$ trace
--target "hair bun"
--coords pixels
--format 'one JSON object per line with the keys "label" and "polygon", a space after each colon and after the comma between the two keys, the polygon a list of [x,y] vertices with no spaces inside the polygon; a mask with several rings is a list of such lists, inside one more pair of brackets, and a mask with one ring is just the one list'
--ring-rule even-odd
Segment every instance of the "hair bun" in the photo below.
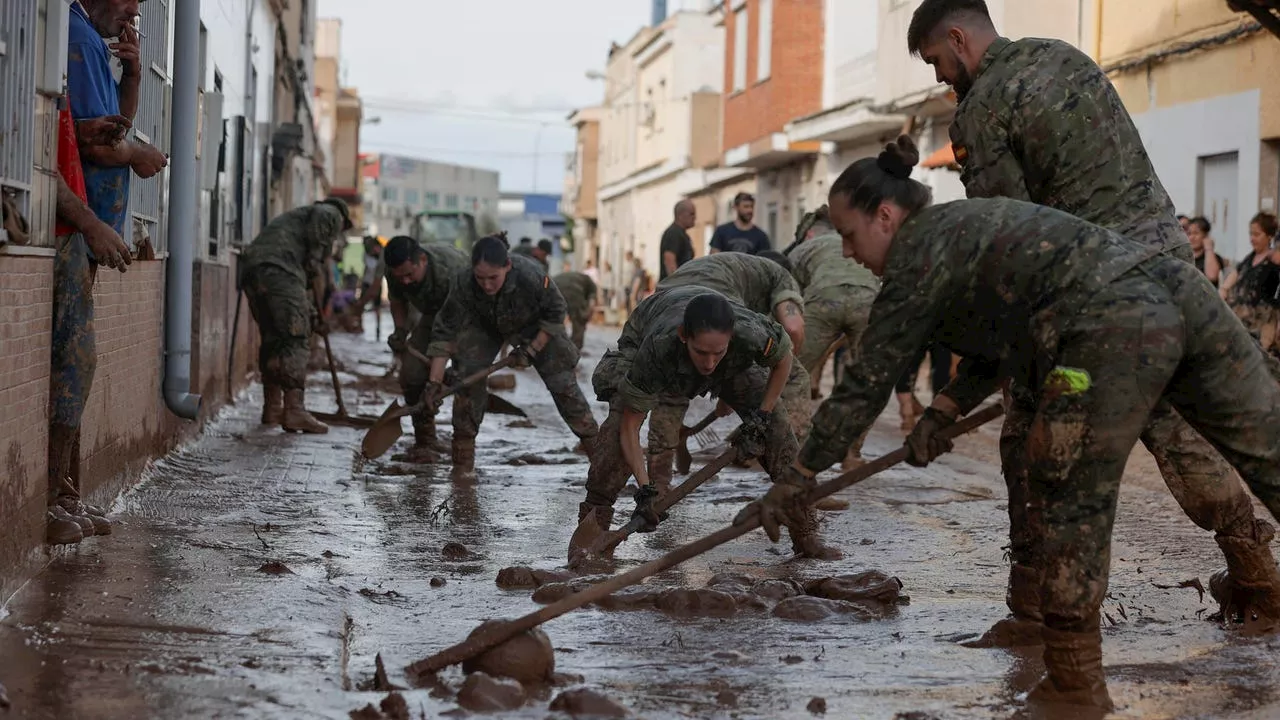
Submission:
{"label": "hair bun", "polygon": [[896,141],[887,145],[877,158],[877,166],[882,170],[892,176],[901,179],[909,179],[912,169],[919,161],[919,152],[910,136],[903,134]]}

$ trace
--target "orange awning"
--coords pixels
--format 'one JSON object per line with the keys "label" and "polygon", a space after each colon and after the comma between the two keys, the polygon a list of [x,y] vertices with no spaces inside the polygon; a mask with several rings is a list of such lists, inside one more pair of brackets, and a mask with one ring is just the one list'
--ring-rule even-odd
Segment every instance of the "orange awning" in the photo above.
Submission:
{"label": "orange awning", "polygon": [[934,169],[944,167],[955,170],[959,169],[951,143],[947,143],[946,145],[934,152],[921,163],[921,167],[928,169]]}

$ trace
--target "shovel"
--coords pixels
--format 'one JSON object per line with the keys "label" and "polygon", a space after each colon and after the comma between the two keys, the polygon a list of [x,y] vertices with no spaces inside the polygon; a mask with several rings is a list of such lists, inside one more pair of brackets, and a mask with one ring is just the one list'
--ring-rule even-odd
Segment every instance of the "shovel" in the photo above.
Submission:
{"label": "shovel", "polygon": [[719,434],[706,429],[719,417],[714,409],[693,427],[682,427],[680,431],[680,442],[675,451],[675,468],[681,474],[687,474],[691,468],[692,457],[688,447],[688,438],[694,435],[701,449],[720,442]]}
{"label": "shovel", "polygon": [[[572,535],[570,544],[571,550],[570,569],[594,557],[610,552],[641,527],[643,520],[634,517],[625,525],[615,530],[606,532],[595,520],[595,513],[589,513]],[[655,505],[655,510],[660,514],[666,511],[733,462],[737,454],[737,448],[729,448],[685,481],[662,497]]]}
{"label": "shovel", "polygon": [[[402,407],[397,399],[383,412],[362,440],[362,455],[367,459],[377,458],[386,452],[399,438],[402,434],[400,419],[426,409],[426,397],[409,407]],[[512,358],[509,357],[466,377],[461,381],[445,390],[436,400],[441,400],[486,378],[494,373],[511,365]]]}
{"label": "shovel", "polygon": [[[734,524],[629,571],[593,585],[563,599],[512,621],[496,623],[486,631],[406,667],[406,674],[417,683],[425,677],[446,667],[466,661],[497,646],[515,636],[576,609],[600,600],[618,591],[748,533],[760,526],[758,517],[754,516],[741,524]],[[905,460],[908,454],[907,448],[903,447],[811,489],[804,499],[810,505],[820,499],[858,483]],[[939,434],[944,437],[951,438],[967,433],[1003,414],[1002,405],[993,405],[972,414]]]}
{"label": "shovel", "polygon": [[[527,414],[520,408],[509,401],[490,392],[487,397],[487,411],[495,414],[508,415],[527,418]],[[420,351],[410,346],[406,346],[406,351],[411,355],[429,367],[432,361]]]}
{"label": "shovel", "polygon": [[311,412],[312,415],[323,422],[341,424],[356,427],[373,427],[378,419],[370,416],[353,416],[348,413],[344,402],[328,335],[324,334],[323,338],[331,379],[339,412],[335,413]]}

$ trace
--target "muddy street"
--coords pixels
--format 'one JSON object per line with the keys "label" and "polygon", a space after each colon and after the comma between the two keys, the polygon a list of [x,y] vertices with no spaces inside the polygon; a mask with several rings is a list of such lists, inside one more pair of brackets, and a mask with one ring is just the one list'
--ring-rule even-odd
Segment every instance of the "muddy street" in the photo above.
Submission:
{"label": "muddy street", "polygon": [[[500,571],[516,565],[547,571],[563,567],[588,466],[535,374],[525,369],[504,397],[528,412],[529,420],[490,414],[480,432],[475,484],[453,484],[447,466],[412,465],[392,459],[409,438],[379,461],[357,461],[360,430],[335,426],[327,436],[286,435],[258,428],[259,396],[244,395],[197,440],[153,465],[140,485],[116,502],[116,533],[54,554],[47,567],[0,609],[0,676],[17,718],[346,717],[387,695],[375,689],[375,658],[381,655],[390,683],[405,686],[404,667],[464,638],[485,619],[522,616],[556,593],[552,577],[497,584]],[[901,466],[844,492],[824,515],[825,537],[846,553],[840,562],[789,561],[786,542],[773,546],[759,531],[678,567],[609,602],[569,614],[544,626],[555,652],[554,681],[532,690],[510,717],[564,716],[574,697],[556,697],[583,687],[621,704],[637,717],[743,717],[978,718],[1011,716],[1042,670],[1036,653],[968,649],[956,643],[1004,616],[1007,522],[993,426],[957,442],[957,451],[923,471]],[[1110,690],[1122,717],[1275,717],[1280,708],[1277,638],[1244,639],[1204,619],[1217,608],[1182,581],[1207,578],[1220,560],[1211,536],[1192,525],[1177,508],[1142,449],[1130,461],[1117,519],[1110,593],[1104,607],[1104,649]],[[731,467],[675,508],[657,533],[630,538],[615,553],[625,570],[723,526],[768,483],[761,471]],[[350,411],[376,415],[395,397],[395,383],[381,379],[391,357],[369,325],[366,338],[334,334]],[[456,667],[441,675],[446,687],[403,691],[412,717],[458,714],[462,672]],[[875,570],[877,586],[905,599],[843,602],[838,587],[811,581]],[[893,403],[868,439],[866,455],[880,455],[902,444]],[[578,378],[590,396],[590,370],[615,334],[593,327]],[[334,408],[327,373],[312,372],[307,402],[320,410]],[[694,469],[715,455],[714,446],[695,453]],[[712,406],[700,399],[689,414],[700,417]],[[618,505],[623,520],[632,507],[626,495]],[[735,421],[713,425],[723,438]]]}

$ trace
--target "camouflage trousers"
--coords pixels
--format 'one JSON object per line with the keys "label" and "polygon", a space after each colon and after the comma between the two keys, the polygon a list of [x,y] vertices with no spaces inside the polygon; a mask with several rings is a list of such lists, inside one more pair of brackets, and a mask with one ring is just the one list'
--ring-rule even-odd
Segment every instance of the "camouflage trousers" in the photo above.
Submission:
{"label": "camouflage trousers", "polygon": [[[610,412],[600,431],[588,474],[587,485],[587,504],[611,507],[633,473],[622,455],[620,432],[623,406],[615,396],[610,402]],[[768,370],[756,367],[729,380],[711,391],[740,415],[758,408],[763,398],[768,379]],[[778,478],[793,463],[798,452],[798,444],[785,413],[774,412],[770,426],[766,453],[759,461],[771,478]],[[615,379],[613,387],[625,376],[631,363],[618,353],[610,353],[602,360],[592,381],[599,387],[609,382],[601,382],[602,376]],[[650,458],[653,454],[655,415],[662,409],[688,406],[688,398],[665,398],[650,418]],[[677,440],[683,409],[679,414],[667,413],[664,428],[657,431],[664,441],[671,436],[672,426]],[[670,441],[669,448],[674,448],[674,441]]]}
{"label": "camouflage trousers", "polygon": [[581,352],[585,339],[585,335],[586,329],[590,321],[590,308],[586,306],[581,306],[573,304],[569,304],[567,311],[567,316],[570,322],[571,328],[571,339],[575,347]]}
{"label": "camouflage trousers", "polygon": [[[1188,464],[1186,444],[1196,438],[1195,430],[1232,464],[1273,515],[1280,515],[1280,390],[1270,377],[1261,351],[1193,265],[1158,257],[1112,283],[1088,303],[1061,336],[1048,381],[1032,393],[1014,392],[1019,411],[1007,422],[1001,448],[1009,477],[1015,561],[1040,569],[1041,610],[1047,627],[1070,632],[1095,630],[1109,572],[1111,532],[1122,473],[1133,447],[1141,437],[1155,450],[1163,472],[1177,467],[1177,482],[1169,485],[1196,523],[1221,531],[1251,518],[1248,500],[1230,474],[1207,470],[1196,461]],[[1087,387],[1054,381],[1067,376],[1090,378]],[[1183,417],[1194,429],[1181,429]]]}
{"label": "camouflage trousers", "polygon": [[98,265],[90,260],[83,235],[76,233],[58,237],[54,265],[50,369],[49,438],[49,500],[53,502],[62,491],[62,480],[69,477],[78,490],[77,470],[81,421],[95,375],[97,362],[94,323],[93,287]]}
{"label": "camouflage trousers", "polygon": [[[407,405],[412,406],[419,401],[429,381],[429,366],[412,354],[407,352],[402,354],[399,382]],[[434,323],[435,315],[424,315],[415,311],[412,315],[416,316],[416,320],[406,341],[407,345],[419,351],[425,356],[431,341],[431,333]],[[415,425],[427,423],[432,419],[424,414],[413,415]]]}
{"label": "camouflage trousers", "polygon": [[867,327],[871,308],[877,293],[873,289],[856,286],[840,286],[805,299],[805,340],[797,356],[800,363],[810,375],[816,377],[821,375],[823,369],[817,365],[831,344],[844,334],[848,351],[846,363],[856,362],[857,352],[861,337]]}
{"label": "camouflage trousers", "polygon": [[[551,335],[548,343],[534,359],[533,366],[550,393],[559,413],[574,434],[581,439],[594,438],[598,432],[598,426],[574,374],[580,354],[562,331]],[[463,327],[457,336],[454,362],[460,374],[465,376],[490,366],[507,340],[471,323]],[[488,395],[486,383],[480,382],[459,392],[454,398],[452,419],[455,440],[475,439],[487,409]]]}
{"label": "camouflage trousers", "polygon": [[259,328],[261,343],[259,351],[259,365],[264,385],[276,385],[286,390],[301,389],[305,387],[313,319],[315,311],[305,282],[283,269],[268,264],[247,268],[242,279],[243,290],[252,315]]}

